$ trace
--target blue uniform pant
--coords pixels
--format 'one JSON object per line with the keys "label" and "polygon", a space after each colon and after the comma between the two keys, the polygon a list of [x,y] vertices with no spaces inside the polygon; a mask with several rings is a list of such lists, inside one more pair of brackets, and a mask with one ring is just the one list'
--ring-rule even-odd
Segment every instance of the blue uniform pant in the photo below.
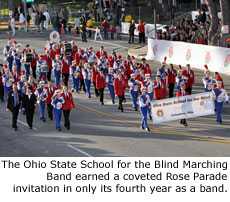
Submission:
{"label": "blue uniform pant", "polygon": [[[151,103],[149,103],[148,106],[147,112],[148,116],[151,116]],[[147,96],[148,94],[151,102],[153,99],[153,92],[151,93],[147,93]]]}
{"label": "blue uniform pant", "polygon": [[108,84],[108,87],[111,99],[112,99],[112,101],[113,103],[115,99],[114,86],[113,85]]}
{"label": "blue uniform pant", "polygon": [[53,108],[53,111],[56,122],[56,128],[60,128],[61,127],[60,123],[62,114],[62,109]]}
{"label": "blue uniform pant", "polygon": [[43,76],[45,77],[45,83],[47,81],[46,74],[46,72],[41,72],[39,69],[39,80],[40,82]]}
{"label": "blue uniform pant", "polygon": [[15,59],[15,64],[17,68],[17,72],[21,72],[21,64],[20,59],[16,58]]}
{"label": "blue uniform pant", "polygon": [[205,88],[205,92],[211,92],[212,90],[213,89],[207,90],[209,89]]}
{"label": "blue uniform pant", "polygon": [[24,64],[24,65],[26,76],[27,81],[29,79],[30,69],[30,64]]}
{"label": "blue uniform pant", "polygon": [[60,74],[61,74],[59,69],[58,71],[54,69],[54,70],[55,84],[57,88],[60,82]]}
{"label": "blue uniform pant", "polygon": [[76,87],[76,92],[79,92],[79,82],[80,80],[78,76],[78,78],[74,78],[73,74],[72,76],[72,89],[75,89]]}
{"label": "blue uniform pant", "polygon": [[137,102],[138,95],[138,91],[130,90],[130,95],[133,103],[133,107],[136,108],[138,107]]}
{"label": "blue uniform pant", "polygon": [[4,86],[5,99],[7,100],[8,96],[8,91],[9,93],[12,89],[12,86],[8,87]]}
{"label": "blue uniform pant", "polygon": [[103,73],[107,75],[108,73],[108,68],[104,68]]}
{"label": "blue uniform pant", "polygon": [[92,95],[90,93],[90,88],[91,80],[85,79],[84,80],[86,91],[87,96],[88,96]]}
{"label": "blue uniform pant", "polygon": [[39,105],[40,117],[41,118],[43,119],[44,117],[45,105],[45,101],[41,101]]}
{"label": "blue uniform pant", "polygon": [[222,111],[223,106],[223,102],[219,102],[215,101],[215,104],[217,116],[217,121],[222,121],[221,113]]}
{"label": "blue uniform pant", "polygon": [[8,63],[8,67],[10,71],[12,71],[13,61],[13,57],[9,57],[7,60]]}
{"label": "blue uniform pant", "polygon": [[140,111],[142,115],[142,119],[141,123],[142,127],[144,124],[146,128],[148,127],[147,120],[147,112],[148,106],[144,106],[146,107],[140,107]]}

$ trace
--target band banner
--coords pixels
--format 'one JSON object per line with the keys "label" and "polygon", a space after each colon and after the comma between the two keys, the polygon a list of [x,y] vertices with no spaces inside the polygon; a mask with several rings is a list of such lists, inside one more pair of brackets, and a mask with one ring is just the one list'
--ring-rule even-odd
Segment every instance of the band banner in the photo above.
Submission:
{"label": "band banner", "polygon": [[213,94],[212,92],[208,92],[206,93],[202,93],[191,95],[181,97],[177,97],[166,99],[160,100],[156,100],[151,103],[152,117],[153,123],[167,122],[175,120],[186,119],[201,116],[211,115],[215,113],[214,110],[214,103]]}

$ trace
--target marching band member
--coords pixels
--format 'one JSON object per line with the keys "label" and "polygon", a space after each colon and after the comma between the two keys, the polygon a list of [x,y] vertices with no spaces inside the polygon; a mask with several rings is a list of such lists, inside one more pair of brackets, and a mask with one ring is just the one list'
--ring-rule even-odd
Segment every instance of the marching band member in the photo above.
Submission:
{"label": "marching band member", "polygon": [[[24,63],[24,65],[26,76],[27,81],[29,79],[30,69],[30,63]],[[23,49],[22,53],[25,57],[25,54],[30,53],[31,53],[31,48],[30,50],[29,45],[28,43],[25,47],[25,49]]]}
{"label": "marching band member", "polygon": [[140,66],[141,70],[143,68],[145,70],[145,74],[150,74],[150,78],[151,76],[151,70],[149,64],[146,63],[146,59],[144,58],[142,58],[142,63],[141,61]]}
{"label": "marching band member", "polygon": [[5,99],[6,101],[8,97],[8,93],[12,90],[12,84],[14,83],[14,79],[12,75],[8,69],[5,69],[5,75],[3,75],[3,79],[2,79],[4,86]]}
{"label": "marching band member", "polygon": [[21,60],[23,55],[22,54],[20,50],[21,45],[20,44],[16,44],[15,47],[14,51],[13,49],[13,54],[12,54],[14,57],[14,62],[17,68],[17,71],[20,72],[21,72]]}
{"label": "marching band member", "polygon": [[142,86],[145,87],[146,87],[146,92],[149,97],[150,100],[148,110],[147,108],[147,113],[150,119],[151,120],[152,120],[151,111],[151,106],[150,102],[153,101],[153,82],[151,81],[150,74],[145,74],[145,79],[142,83]]}
{"label": "marching band member", "polygon": [[77,65],[79,65],[80,61],[83,59],[84,51],[80,48],[78,48],[78,52],[75,54],[73,59],[75,60]]}
{"label": "marching band member", "polygon": [[36,49],[32,49],[33,59],[32,63],[30,63],[30,65],[32,69],[32,74],[34,78],[35,80],[36,78],[36,68],[38,59],[39,59],[37,54],[35,50]]}
{"label": "marching band member", "polygon": [[112,51],[111,56],[109,56],[108,60],[109,64],[109,68],[113,68],[113,66],[117,56],[116,57],[116,52],[114,51]]}
{"label": "marching band member", "polygon": [[[45,98],[47,98],[47,91],[44,87],[45,82],[44,81],[44,80],[43,80],[39,82],[39,88],[36,89],[35,93],[37,100],[37,102],[39,106],[40,114],[40,121],[41,119],[44,123],[46,121],[44,116],[45,104]],[[44,77],[42,78],[44,79]]]}
{"label": "marching band member", "polygon": [[229,104],[228,97],[226,90],[222,88],[222,82],[220,81],[217,82],[217,87],[214,89],[213,89],[215,105],[216,110],[217,114],[217,123],[218,121],[221,125],[222,123],[222,119],[221,115],[224,101],[227,103],[225,104]]}
{"label": "marching band member", "polygon": [[52,98],[52,102],[51,103],[53,107],[53,111],[56,122],[56,130],[57,128],[60,133],[61,130],[61,126],[60,124],[62,112],[62,105],[63,105],[65,101],[63,97],[61,96],[61,92],[60,90],[56,90]]}
{"label": "marching band member", "polygon": [[97,74],[96,79],[96,87],[98,90],[100,97],[101,106],[102,105],[104,105],[104,89],[106,86],[106,81],[105,77],[106,79],[106,74],[104,73],[104,69],[102,68],[100,68],[100,73]]}
{"label": "marching band member", "polygon": [[31,76],[30,75],[28,82],[27,81],[28,86],[32,87],[32,93],[36,93],[35,92],[37,88],[37,83],[35,82],[33,77]]}
{"label": "marching band member", "polygon": [[56,49],[56,45],[54,44],[52,47],[52,48],[49,53],[51,58],[51,60],[55,60],[56,58],[57,53]]}
{"label": "marching band member", "polygon": [[62,103],[62,107],[63,113],[65,120],[64,125],[67,129],[68,131],[70,128],[70,120],[69,122],[70,111],[75,108],[74,100],[72,94],[73,93],[68,92],[68,88],[69,87],[65,86],[63,87],[63,91],[61,95],[64,99],[64,103]]}
{"label": "marching band member", "polygon": [[84,82],[86,90],[86,95],[87,93],[88,98],[91,98],[90,88],[91,82],[92,70],[91,72],[90,67],[88,63],[85,63],[84,65],[83,74]]}
{"label": "marching band member", "polygon": [[54,94],[57,89],[58,88],[53,87],[53,85],[52,81],[48,81],[48,86],[46,87],[45,88],[47,92],[47,97],[45,99],[45,103],[47,106],[47,110],[49,119],[52,120],[53,120],[53,106],[51,104],[52,98]]}
{"label": "marching band member", "polygon": [[4,101],[4,88],[3,79],[3,75],[5,75],[5,72],[3,68],[3,64],[0,64],[0,98],[3,103]]}
{"label": "marching band member", "polygon": [[106,81],[107,85],[110,95],[111,99],[113,104],[115,104],[115,100],[114,87],[114,81],[116,77],[116,73],[115,75],[114,70],[113,68],[109,68],[109,73],[106,77]]}
{"label": "marching band member", "polygon": [[182,75],[188,78],[187,82],[185,84],[186,91],[189,93],[190,96],[192,92],[192,87],[194,83],[194,74],[193,70],[190,69],[190,64],[187,64],[186,66],[186,70],[183,71]]}
{"label": "marching band member", "polygon": [[160,67],[157,71],[157,75],[160,75],[161,76],[161,80],[165,83],[166,83],[166,76],[168,76],[168,70],[169,69],[165,68],[166,65],[166,61],[167,57],[165,57],[164,60],[161,65],[161,69]]}
{"label": "marching band member", "polygon": [[175,79],[177,76],[177,71],[174,69],[173,64],[169,64],[168,70],[168,74],[166,80],[167,85],[168,83],[169,94],[169,98],[173,97],[173,93],[175,84],[175,80],[177,79]]}
{"label": "marching band member", "polygon": [[63,47],[63,43],[62,43],[61,39],[59,39],[56,46],[56,55],[61,55],[61,51]]}
{"label": "marching band member", "polygon": [[71,55],[72,59],[74,56],[78,51],[78,46],[74,44],[76,43],[73,41],[71,41],[72,51]]}
{"label": "marching band member", "polygon": [[168,95],[168,94],[165,84],[161,79],[161,75],[157,75],[156,78],[156,82],[155,80],[153,85],[154,89],[154,100],[156,100],[165,99]]}
{"label": "marching band member", "polygon": [[69,70],[70,70],[71,63],[70,59],[69,61],[66,55],[63,56],[63,57],[61,69],[62,76],[64,85],[67,86],[68,86],[69,74],[70,74]]}
{"label": "marching band member", "polygon": [[44,70],[42,68],[43,65],[47,65],[46,61],[43,59],[43,55],[40,55],[39,58],[38,62],[37,60],[37,65],[39,76],[39,82],[43,76],[45,83],[47,78],[46,77],[46,72],[44,72]]}
{"label": "marching band member", "polygon": [[[189,95],[190,94],[186,91],[184,83],[182,82],[180,85],[180,91],[178,91],[176,96],[178,97],[185,96]],[[186,128],[188,124],[187,123],[186,119],[182,119],[180,122],[180,124],[183,124]]]}
{"label": "marching band member", "polygon": [[142,87],[141,90],[142,94],[140,96],[139,101],[140,111],[142,115],[142,117],[141,126],[140,126],[142,130],[144,130],[144,126],[145,124],[145,129],[146,131],[150,131],[149,126],[148,128],[147,117],[147,112],[149,107],[149,103],[150,101],[149,97],[146,93],[146,87]]}
{"label": "marching band member", "polygon": [[[24,76],[25,72],[23,69],[23,76],[22,74],[21,79],[18,83],[17,81],[17,86],[18,90],[22,93],[21,94],[22,99],[26,93],[27,83],[25,80],[25,74]],[[22,104],[23,104],[21,100],[21,108],[23,108]],[[24,112],[22,109],[23,113],[24,113]]]}
{"label": "marching band member", "polygon": [[109,64],[108,59],[107,59],[105,54],[101,55],[100,59],[98,61],[98,65],[101,69],[102,66],[104,70],[103,70],[105,74],[108,74],[108,66]]}
{"label": "marching band member", "polygon": [[212,90],[213,85],[214,83],[212,77],[210,75],[210,70],[209,72],[208,68],[206,64],[205,67],[206,69],[204,73],[205,73],[205,78],[204,76],[202,80],[203,80],[204,87],[204,91],[207,92],[211,92]]}
{"label": "marching band member", "polygon": [[14,60],[13,53],[13,48],[12,43],[10,38],[9,36],[8,44],[3,50],[3,54],[5,57],[4,62],[6,59],[8,67],[10,71],[12,71],[13,61]]}
{"label": "marching band member", "polygon": [[118,110],[122,110],[120,111],[123,112],[123,106],[122,104],[125,99],[124,96],[125,91],[125,87],[126,87],[124,79],[122,77],[122,72],[120,71],[118,71],[117,75],[118,73],[118,75],[114,81],[114,87],[115,95],[117,95],[119,100],[119,105]]}
{"label": "marching band member", "polygon": [[76,92],[79,93],[79,85],[80,77],[79,79],[80,70],[79,66],[76,65],[76,61],[74,61],[76,60],[72,61],[72,64],[70,68],[70,73],[72,80],[72,91],[73,93],[75,88],[76,88]]}
{"label": "marching band member", "polygon": [[176,82],[177,84],[177,92],[181,91],[180,90],[181,83],[183,83],[183,84],[187,82],[188,78],[184,76],[182,76],[182,72],[183,73],[181,65],[179,65],[179,70],[177,72]]}
{"label": "marching band member", "polygon": [[222,83],[221,89],[222,87],[224,90],[224,84],[223,80],[220,76],[218,72],[214,72],[214,82],[215,80],[213,87],[213,89],[217,87],[217,84],[215,84],[219,81],[223,82]]}
{"label": "marching band member", "polygon": [[20,81],[21,79],[21,73],[17,71],[17,67],[15,66],[13,66],[13,71],[11,73],[14,79],[15,84],[16,83]]}
{"label": "marching band member", "polygon": [[55,83],[56,87],[59,85],[60,81],[61,72],[61,68],[63,64],[60,58],[60,55],[56,55],[56,60],[53,60],[52,64],[53,68],[53,71],[55,79]]}
{"label": "marching band member", "polygon": [[132,64],[130,72],[132,75],[134,73],[136,75],[140,73],[140,64],[135,62],[133,62],[133,66]]}
{"label": "marching band member", "polygon": [[124,66],[128,79],[130,79],[131,66],[133,66],[133,63],[129,54],[128,56],[127,54],[126,59],[125,61],[124,59]]}
{"label": "marching band member", "polygon": [[36,97],[34,93],[32,93],[32,87],[29,86],[27,89],[27,93],[24,95],[23,100],[23,111],[25,111],[27,123],[29,128],[32,129],[33,129],[33,118],[35,110],[36,104]]}
{"label": "marching band member", "polygon": [[114,64],[113,68],[116,73],[119,69],[119,67],[123,65],[123,63],[121,59],[122,58],[121,55],[118,55],[114,63]]}
{"label": "marching band member", "polygon": [[99,51],[96,52],[96,55],[99,60],[104,53],[106,59],[107,58],[108,58],[107,52],[105,51],[103,46],[101,46]]}
{"label": "marching band member", "polygon": [[51,75],[53,67],[52,64],[52,58],[49,50],[47,49],[45,49],[45,54],[43,56],[43,60],[45,60],[48,65],[49,69],[49,71],[47,73],[47,80],[50,81],[51,79]]}
{"label": "marching band member", "polygon": [[141,82],[143,82],[145,79],[145,72],[144,74],[145,70],[143,68],[139,70],[141,71],[136,75],[136,79]]}
{"label": "marching band member", "polygon": [[96,77],[99,73],[100,72],[100,68],[97,63],[98,62],[95,62],[93,68],[91,80],[92,84],[93,83],[95,90],[95,96],[98,97],[99,95],[98,88],[97,90],[96,83]]}
{"label": "marching band member", "polygon": [[82,88],[85,93],[86,91],[85,84],[84,83],[84,79],[83,75],[84,65],[86,61],[83,59],[82,58],[79,62],[79,65],[78,66],[80,70],[79,76],[80,82],[79,90],[80,92]]}
{"label": "marching band member", "polygon": [[[10,92],[6,92],[8,93],[7,100],[7,107],[6,111],[12,113],[12,129],[13,127],[16,132],[17,130],[17,122],[19,111],[20,105],[20,101],[22,100],[20,91],[17,89],[17,85],[15,82],[13,85],[13,90],[9,91]],[[12,85],[11,88],[12,89]]]}
{"label": "marching band member", "polygon": [[138,91],[139,83],[140,82],[136,81],[136,76],[135,74],[131,74],[131,77],[128,83],[130,90],[129,89],[130,96],[132,100],[133,104],[133,109],[134,107],[135,111],[137,111],[138,105],[137,106]]}

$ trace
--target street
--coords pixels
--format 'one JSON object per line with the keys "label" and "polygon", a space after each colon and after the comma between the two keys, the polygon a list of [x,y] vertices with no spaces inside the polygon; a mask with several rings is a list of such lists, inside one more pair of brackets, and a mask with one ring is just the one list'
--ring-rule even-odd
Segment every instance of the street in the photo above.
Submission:
{"label": "street", "polygon": [[[11,127],[11,113],[6,113],[6,103],[0,103],[0,115],[1,119],[0,126],[1,130],[0,135],[0,156],[21,157],[65,157],[69,156],[74,157],[122,157],[126,156],[145,157],[166,156],[164,157],[183,156],[193,156],[195,157],[206,156],[210,157],[215,156],[221,157],[230,155],[230,106],[224,104],[223,113],[223,124],[216,123],[216,115],[188,119],[188,128],[181,125],[179,120],[155,125],[148,120],[151,131],[147,132],[140,129],[141,113],[133,110],[131,101],[128,90],[126,88],[126,97],[127,101],[124,105],[124,113],[118,112],[118,98],[114,106],[111,102],[108,89],[105,90],[105,105],[100,105],[99,98],[95,97],[93,84],[91,87],[92,99],[86,97],[85,93],[81,91],[80,94],[73,93],[76,109],[72,110],[70,118],[71,122],[71,127],[69,131],[62,127],[62,132],[58,132],[55,128],[55,120],[51,121],[47,119],[47,112],[45,109],[46,123],[40,122],[38,106],[34,118],[34,129],[30,130],[27,126],[26,120],[24,115],[20,113],[18,121],[18,131],[13,131]],[[77,46],[83,49],[92,45],[94,51],[99,50],[100,45],[103,45],[108,55],[114,50],[121,55],[124,60],[128,49],[141,44],[132,45],[127,43],[127,36],[122,36],[122,40],[94,41],[89,39],[87,43],[82,43],[79,39],[75,40]],[[43,54],[44,50],[44,45],[49,38],[49,33],[40,34],[38,33],[25,33],[21,31],[18,36],[12,39],[22,44],[22,48],[29,42],[31,48],[35,48],[39,54]],[[193,69],[195,74],[195,84],[193,89],[193,93],[199,93],[203,92],[202,78],[204,75],[203,71]],[[4,34],[0,36],[1,54],[1,63],[3,58],[2,51],[8,40],[8,36]],[[155,79],[156,71],[160,64],[152,61],[148,61],[153,75],[152,79]],[[221,75],[224,81],[225,88],[229,94],[230,87],[230,77]],[[60,39],[70,41],[76,39],[73,35],[66,35]],[[69,86],[73,83],[70,78]],[[62,117],[62,126],[63,126],[63,115]],[[175,87],[174,93],[177,91]]]}

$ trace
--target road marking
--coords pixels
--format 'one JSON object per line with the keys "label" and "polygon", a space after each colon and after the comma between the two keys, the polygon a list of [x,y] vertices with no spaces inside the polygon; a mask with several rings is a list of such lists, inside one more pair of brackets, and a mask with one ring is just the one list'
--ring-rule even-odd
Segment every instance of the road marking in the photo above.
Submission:
{"label": "road marking", "polygon": [[[204,137],[196,135],[188,134],[185,133],[172,131],[164,129],[153,127],[149,127],[150,129],[160,133],[162,133],[170,135],[181,136],[190,138],[199,140],[212,142],[219,143],[223,144],[230,145],[230,141],[219,140],[215,138],[216,139],[209,137]],[[89,111],[95,114],[99,114],[103,116],[111,119],[121,123],[125,123],[131,125],[139,127],[140,125],[134,122],[127,120],[112,116],[99,111],[88,107],[78,103],[77,105],[82,109]]]}
{"label": "road marking", "polygon": [[[123,46],[113,43],[101,41],[98,41],[87,39],[89,41],[99,43],[110,45],[111,45],[122,48],[127,49],[129,49],[127,47]],[[66,36],[64,37],[67,37],[75,39],[77,38],[78,39],[82,39],[80,37]]]}
{"label": "road marking", "polygon": [[68,147],[76,151],[77,151],[82,154],[88,157],[93,157],[93,156],[89,154],[78,148],[71,145],[65,145]]}
{"label": "road marking", "polygon": [[[17,122],[27,127],[28,127],[28,124],[24,123],[23,121],[17,120]],[[34,132],[35,131],[38,131],[38,129],[33,127]]]}

